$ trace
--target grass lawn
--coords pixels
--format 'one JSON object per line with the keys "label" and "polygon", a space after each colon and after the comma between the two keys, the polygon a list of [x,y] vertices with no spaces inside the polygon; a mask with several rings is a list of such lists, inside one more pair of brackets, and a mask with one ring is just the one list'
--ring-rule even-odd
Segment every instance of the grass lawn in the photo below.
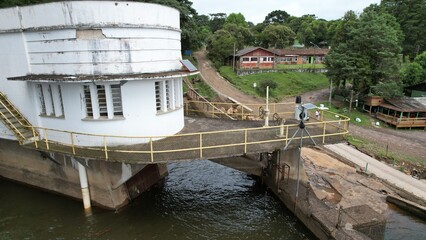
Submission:
{"label": "grass lawn", "polygon": [[255,82],[258,87],[262,81],[267,79],[275,81],[277,84],[277,88],[270,90],[270,96],[278,101],[285,97],[299,95],[305,92],[320,89],[327,88],[329,84],[329,80],[324,74],[318,73],[299,73],[291,72],[285,73],[281,72],[275,73],[262,73],[244,76],[238,76],[233,72],[231,67],[227,66],[224,66],[219,69],[221,75],[229,81],[240,90],[250,95],[259,97],[263,97],[253,85]]}
{"label": "grass lawn", "polygon": [[[324,106],[329,108],[330,111],[335,113],[342,114],[342,115],[350,117],[350,124],[366,127],[371,126],[371,117],[366,114],[365,112],[361,112],[356,109],[352,108],[350,116],[348,115],[348,111],[349,107],[338,107],[333,105],[330,107],[328,102],[319,102],[315,104],[318,106],[321,104],[324,104]],[[356,121],[357,117],[360,121]]]}

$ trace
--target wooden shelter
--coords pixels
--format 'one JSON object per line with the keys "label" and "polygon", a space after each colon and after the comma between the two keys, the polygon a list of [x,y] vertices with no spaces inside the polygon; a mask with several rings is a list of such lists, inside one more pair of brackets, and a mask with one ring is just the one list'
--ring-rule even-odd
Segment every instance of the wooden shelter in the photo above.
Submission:
{"label": "wooden shelter", "polygon": [[395,128],[404,128],[421,127],[426,128],[426,97],[411,98],[393,99],[385,99],[378,97],[366,97],[364,105],[364,110],[371,112],[373,111],[376,118],[381,120],[391,125],[395,126]]}

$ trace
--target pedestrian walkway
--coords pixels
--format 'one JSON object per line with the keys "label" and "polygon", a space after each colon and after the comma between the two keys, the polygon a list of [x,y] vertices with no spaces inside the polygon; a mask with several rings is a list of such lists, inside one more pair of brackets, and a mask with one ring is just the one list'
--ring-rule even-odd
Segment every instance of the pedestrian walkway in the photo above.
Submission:
{"label": "pedestrian walkway", "polygon": [[325,145],[326,148],[352,162],[362,168],[366,168],[368,163],[367,172],[375,174],[379,178],[384,180],[388,182],[388,183],[415,195],[416,196],[426,201],[426,183],[423,182],[401,172],[371,157],[344,143],[338,143],[340,144]]}

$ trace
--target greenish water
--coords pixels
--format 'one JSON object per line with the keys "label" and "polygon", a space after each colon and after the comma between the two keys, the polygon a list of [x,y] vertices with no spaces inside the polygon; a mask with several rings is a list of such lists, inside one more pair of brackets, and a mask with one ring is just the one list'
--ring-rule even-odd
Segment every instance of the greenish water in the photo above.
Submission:
{"label": "greenish water", "polygon": [[293,239],[316,239],[290,212],[257,181],[240,172],[224,167],[208,161],[195,161],[169,165],[169,175],[163,185],[148,192],[128,207],[118,212],[113,212],[95,208],[91,216],[86,217],[81,202],[48,193],[0,179],[0,217],[0,239]]}
{"label": "greenish water", "polygon": [[[147,192],[129,206],[118,212],[110,211],[94,208],[91,216],[86,216],[81,202],[14,183],[0,178],[0,239],[162,239],[271,239],[316,239],[313,235],[258,181],[242,173],[208,161],[195,161],[168,165],[169,175],[162,186]],[[385,235],[385,240],[426,239],[426,223],[395,208],[391,209]]]}

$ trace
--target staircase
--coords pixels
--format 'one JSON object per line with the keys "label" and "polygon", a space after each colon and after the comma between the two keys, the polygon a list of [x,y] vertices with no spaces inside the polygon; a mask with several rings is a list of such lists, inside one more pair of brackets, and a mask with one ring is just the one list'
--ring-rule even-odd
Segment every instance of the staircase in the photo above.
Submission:
{"label": "staircase", "polygon": [[13,105],[7,98],[4,94],[0,92],[0,120],[15,136],[22,145],[25,140],[29,139],[38,135],[34,130],[33,134],[33,129],[31,125],[28,121]]}
{"label": "staircase", "polygon": [[[193,87],[191,83],[187,78],[183,78],[184,83],[187,85],[188,89],[187,94],[188,98],[192,100],[192,99],[200,102],[209,109],[213,109],[213,115],[211,110],[204,113],[210,117],[218,118],[222,118],[222,116],[226,116],[228,118],[232,120],[237,120],[237,119],[231,116],[226,112],[217,107],[198,93]],[[205,110],[203,106],[202,108],[200,109]]]}

